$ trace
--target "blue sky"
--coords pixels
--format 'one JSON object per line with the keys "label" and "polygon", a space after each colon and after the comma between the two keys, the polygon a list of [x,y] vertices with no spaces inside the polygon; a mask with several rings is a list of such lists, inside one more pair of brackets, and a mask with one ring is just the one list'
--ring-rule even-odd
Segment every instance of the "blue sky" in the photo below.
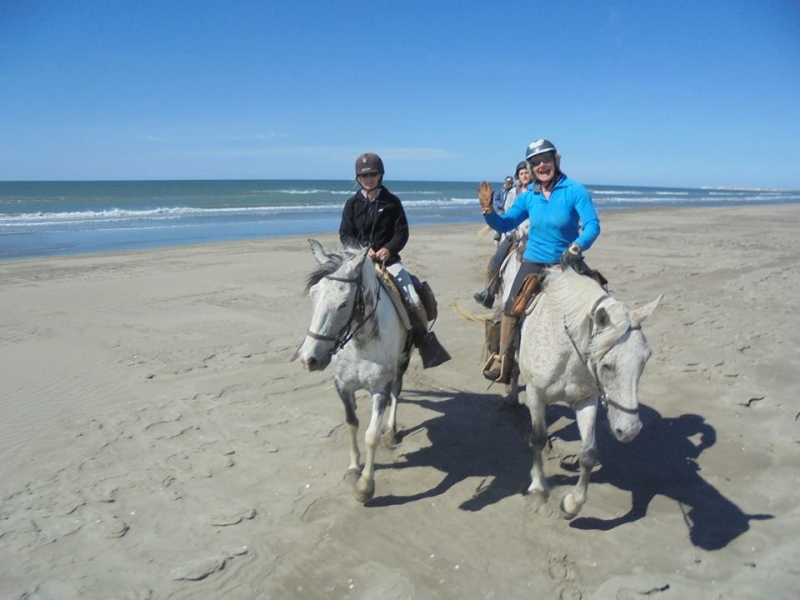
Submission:
{"label": "blue sky", "polygon": [[149,179],[350,179],[355,156],[373,150],[385,158],[388,180],[498,180],[512,171],[530,141],[544,136],[560,147],[564,172],[586,184],[800,188],[800,3],[796,0],[593,0],[509,2],[388,1],[168,1],[0,0],[0,180]]}

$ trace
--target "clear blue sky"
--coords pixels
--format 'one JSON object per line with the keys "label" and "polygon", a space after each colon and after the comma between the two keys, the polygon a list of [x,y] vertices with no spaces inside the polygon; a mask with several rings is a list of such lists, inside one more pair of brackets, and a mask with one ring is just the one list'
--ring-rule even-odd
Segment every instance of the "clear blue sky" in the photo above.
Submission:
{"label": "clear blue sky", "polygon": [[512,172],[529,142],[543,136],[560,147],[564,171],[582,183],[671,186],[731,186],[800,188],[800,2],[796,0],[557,0],[450,2],[432,0],[308,1],[0,0],[0,180],[147,179],[350,179],[355,156],[373,150],[385,158],[388,179],[495,181]]}

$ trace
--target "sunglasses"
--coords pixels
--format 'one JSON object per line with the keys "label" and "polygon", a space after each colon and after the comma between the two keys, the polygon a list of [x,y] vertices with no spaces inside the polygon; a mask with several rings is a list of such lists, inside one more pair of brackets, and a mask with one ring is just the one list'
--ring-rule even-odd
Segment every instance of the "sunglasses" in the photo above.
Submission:
{"label": "sunglasses", "polygon": [[542,155],[538,157],[533,157],[528,161],[531,167],[534,168],[542,164],[550,163],[554,163],[554,158],[551,153],[550,154]]}
{"label": "sunglasses", "polygon": [[377,173],[368,173],[360,174],[359,177],[362,178],[372,178],[379,177],[380,174],[376,172]]}

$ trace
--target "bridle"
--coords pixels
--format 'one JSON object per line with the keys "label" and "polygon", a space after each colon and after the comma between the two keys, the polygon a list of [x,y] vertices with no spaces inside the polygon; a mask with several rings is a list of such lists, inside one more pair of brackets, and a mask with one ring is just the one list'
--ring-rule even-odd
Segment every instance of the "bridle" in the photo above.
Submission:
{"label": "bridle", "polygon": [[[380,286],[378,286],[374,305],[370,314],[365,314],[365,308],[363,278],[363,272],[360,267],[357,277],[351,278],[338,277],[333,275],[324,275],[325,279],[346,283],[356,284],[356,296],[348,320],[334,336],[314,332],[309,329],[307,335],[316,340],[335,343],[329,353],[331,357],[342,349],[376,312],[380,295]],[[352,327],[354,322],[358,323],[356,327]]]}
{"label": "bridle", "polygon": [[[638,414],[639,410],[638,407],[633,409],[622,406],[608,396],[600,380],[598,372],[598,363],[612,347],[600,356],[594,359],[589,355],[585,356],[580,350],[570,334],[567,325],[565,318],[563,324],[566,334],[576,352],[586,366],[594,382],[597,393],[603,408],[612,407],[628,414]],[[589,333],[589,339],[594,338],[594,321],[596,312],[603,301],[612,297],[606,294],[598,298],[593,305],[590,312]],[[641,324],[631,324],[622,334],[617,341],[623,337],[628,331],[641,329]]]}

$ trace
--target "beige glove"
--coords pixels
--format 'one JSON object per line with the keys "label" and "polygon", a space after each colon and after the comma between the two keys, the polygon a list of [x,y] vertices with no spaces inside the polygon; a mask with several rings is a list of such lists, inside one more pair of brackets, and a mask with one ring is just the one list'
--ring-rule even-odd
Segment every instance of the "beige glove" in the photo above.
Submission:
{"label": "beige glove", "polygon": [[493,212],[493,203],[492,205],[493,192],[490,183],[486,181],[482,181],[479,186],[478,191],[478,197],[483,215]]}

